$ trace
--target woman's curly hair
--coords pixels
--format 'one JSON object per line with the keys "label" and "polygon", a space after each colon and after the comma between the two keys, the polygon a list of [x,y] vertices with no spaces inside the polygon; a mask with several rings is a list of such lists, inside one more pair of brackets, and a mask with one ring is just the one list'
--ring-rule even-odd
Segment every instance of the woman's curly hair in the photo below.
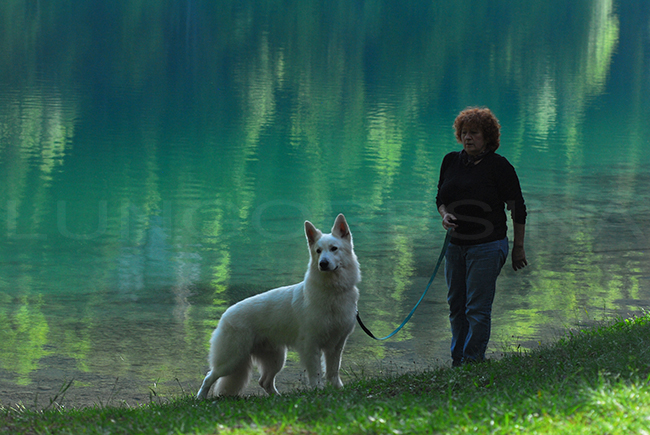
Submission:
{"label": "woman's curly hair", "polygon": [[486,145],[490,150],[495,151],[500,147],[500,125],[494,114],[487,108],[470,107],[462,111],[456,118],[453,125],[455,130],[455,134],[458,142],[462,144],[461,133],[464,127],[473,127],[477,128],[482,132]]}

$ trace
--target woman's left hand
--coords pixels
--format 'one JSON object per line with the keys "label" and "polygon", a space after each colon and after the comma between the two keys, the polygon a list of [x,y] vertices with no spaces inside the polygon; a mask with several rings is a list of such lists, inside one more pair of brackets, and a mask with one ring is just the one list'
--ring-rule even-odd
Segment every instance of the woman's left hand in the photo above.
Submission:
{"label": "woman's left hand", "polygon": [[512,252],[512,268],[516,271],[525,267],[528,265],[524,248],[523,246],[514,246]]}

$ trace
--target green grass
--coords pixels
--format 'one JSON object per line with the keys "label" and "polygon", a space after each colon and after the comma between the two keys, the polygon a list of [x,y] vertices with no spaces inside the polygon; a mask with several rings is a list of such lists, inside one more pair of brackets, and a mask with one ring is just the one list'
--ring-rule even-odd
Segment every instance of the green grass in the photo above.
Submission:
{"label": "green grass", "polygon": [[464,433],[633,434],[650,434],[650,313],[642,316],[610,322],[593,328],[570,332],[556,342],[532,351],[511,353],[496,361],[454,369],[444,368],[386,378],[364,378],[348,383],[343,390],[298,391],[278,397],[254,397],[198,401],[190,397],[178,397],[162,403],[151,403],[135,408],[98,406],[80,409],[50,409],[38,412],[24,409],[0,409],[0,434],[276,434],[312,434],[345,433],[371,434],[428,433],[460,434]]}

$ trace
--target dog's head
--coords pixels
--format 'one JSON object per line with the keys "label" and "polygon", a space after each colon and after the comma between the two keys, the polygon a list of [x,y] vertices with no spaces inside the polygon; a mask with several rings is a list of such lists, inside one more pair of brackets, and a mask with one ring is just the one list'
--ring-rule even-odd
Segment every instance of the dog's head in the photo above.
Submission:
{"label": "dog's head", "polygon": [[317,266],[320,271],[325,272],[335,271],[341,268],[345,268],[349,262],[357,260],[353,250],[352,236],[349,227],[343,214],[339,214],[336,219],[330,234],[324,234],[319,230],[309,221],[305,221],[305,232],[310,250],[312,263]]}

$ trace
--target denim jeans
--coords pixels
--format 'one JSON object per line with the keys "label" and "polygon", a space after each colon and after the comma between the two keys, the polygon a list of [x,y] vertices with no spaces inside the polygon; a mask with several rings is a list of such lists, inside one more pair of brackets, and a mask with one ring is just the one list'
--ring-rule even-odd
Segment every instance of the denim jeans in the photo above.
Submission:
{"label": "denim jeans", "polygon": [[469,245],[465,246],[450,244],[446,252],[445,275],[449,291],[448,298],[452,336],[451,351],[452,358],[455,364],[463,362],[478,362],[484,360],[491,329],[491,314],[495,293],[497,278],[506,260],[508,253],[508,239],[504,239],[477,245]]}

